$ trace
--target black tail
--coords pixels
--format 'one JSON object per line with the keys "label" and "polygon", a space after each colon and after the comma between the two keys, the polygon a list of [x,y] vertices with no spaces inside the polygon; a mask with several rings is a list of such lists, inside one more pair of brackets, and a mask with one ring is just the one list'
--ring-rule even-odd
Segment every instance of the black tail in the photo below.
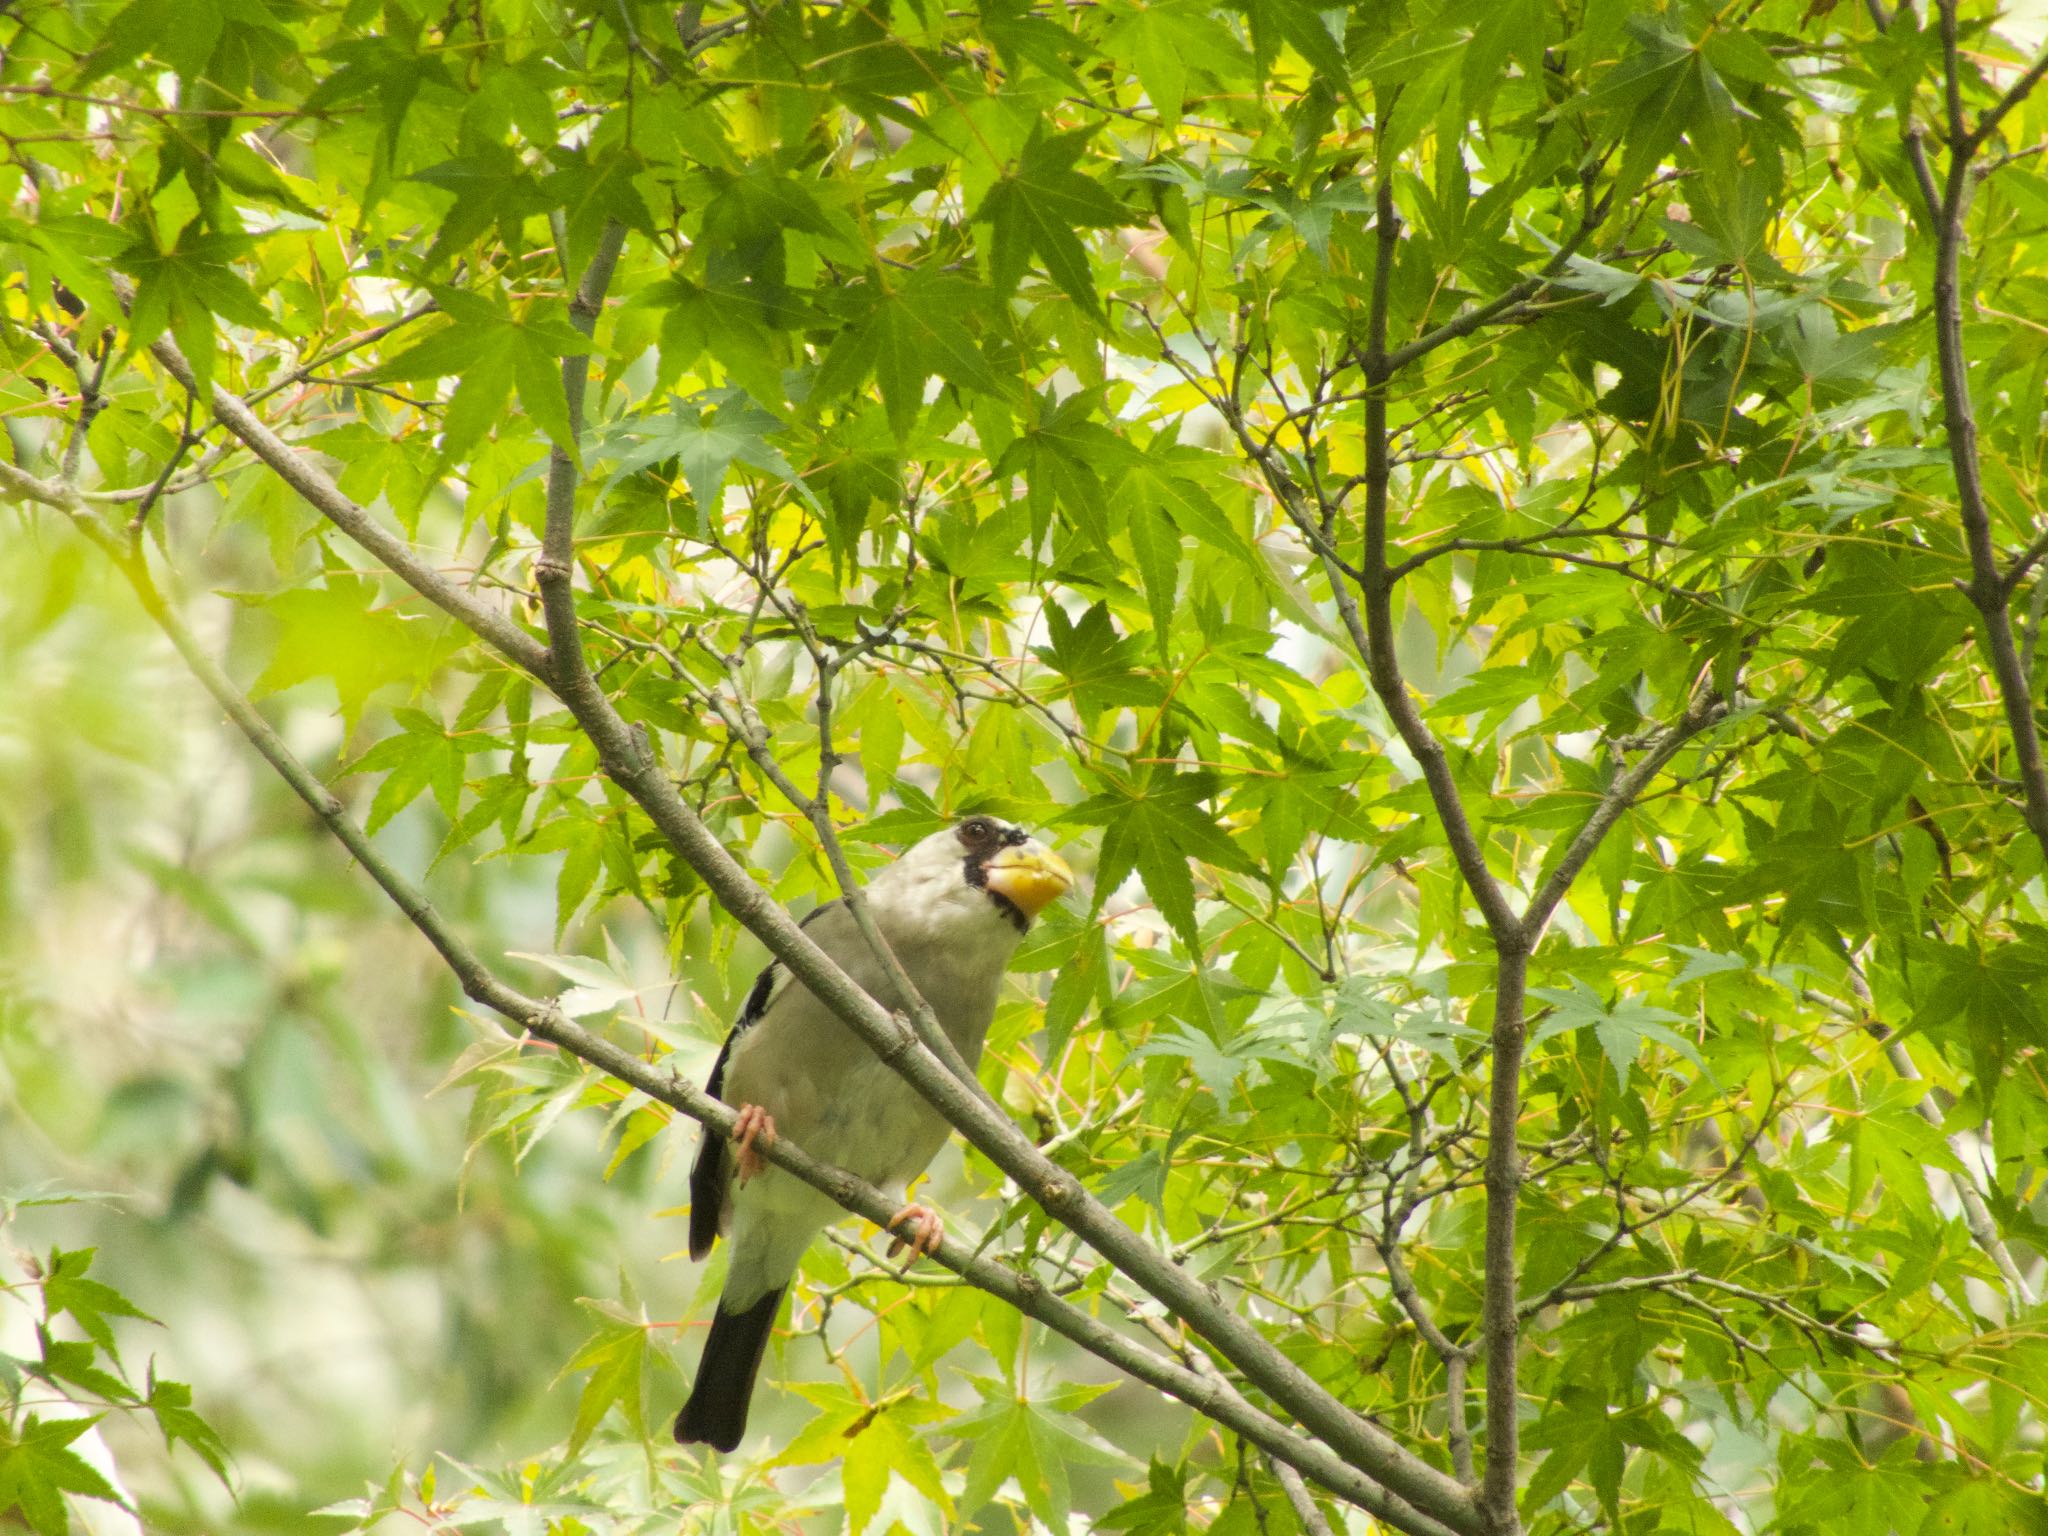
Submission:
{"label": "black tail", "polygon": [[700,1360],[692,1393],[675,1422],[674,1437],[680,1443],[708,1443],[721,1452],[732,1452],[743,1436],[754,1384],[786,1287],[778,1287],[741,1312],[716,1311]]}

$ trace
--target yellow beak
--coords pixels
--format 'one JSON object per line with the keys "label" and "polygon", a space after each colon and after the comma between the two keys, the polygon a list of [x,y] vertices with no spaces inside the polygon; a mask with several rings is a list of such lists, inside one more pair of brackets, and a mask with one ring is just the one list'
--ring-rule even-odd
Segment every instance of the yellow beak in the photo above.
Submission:
{"label": "yellow beak", "polygon": [[986,869],[987,887],[1012,903],[1028,917],[1033,917],[1074,884],[1074,876],[1064,860],[1034,839],[1020,846],[1001,849],[989,859]]}

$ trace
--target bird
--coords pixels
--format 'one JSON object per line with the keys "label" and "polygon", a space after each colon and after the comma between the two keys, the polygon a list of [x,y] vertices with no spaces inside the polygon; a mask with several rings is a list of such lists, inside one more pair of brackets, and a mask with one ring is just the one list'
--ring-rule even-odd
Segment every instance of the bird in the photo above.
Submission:
{"label": "bird", "polygon": [[[688,1398],[674,1425],[675,1440],[732,1452],[743,1436],[754,1383],[785,1292],[806,1248],[843,1211],[833,1200],[765,1161],[760,1150],[783,1135],[823,1162],[841,1167],[900,1198],[944,1144],[950,1126],[920,1094],[778,962],[760,972],[710,1072],[705,1091],[739,1111],[728,1141],[705,1126],[690,1180],[689,1253],[701,1261],[722,1234],[731,1244],[728,1271]],[[869,912],[900,966],[969,1068],[978,1062],[1007,964],[1038,914],[1074,884],[1062,858],[1018,825],[977,814],[927,836],[878,873],[864,888]],[[813,909],[800,926],[864,990],[892,1011],[906,1006],[843,901]],[[922,1204],[907,1204],[891,1218],[892,1254],[907,1245],[915,1255],[936,1252],[944,1233],[940,1215]]]}

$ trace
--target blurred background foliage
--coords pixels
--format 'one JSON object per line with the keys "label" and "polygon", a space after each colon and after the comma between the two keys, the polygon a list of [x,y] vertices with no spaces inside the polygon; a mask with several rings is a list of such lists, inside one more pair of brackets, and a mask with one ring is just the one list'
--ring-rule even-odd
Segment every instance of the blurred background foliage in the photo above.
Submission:
{"label": "blurred background foliage", "polygon": [[[558,1440],[574,1413],[574,1388],[546,1389],[589,1328],[576,1297],[615,1294],[623,1270],[679,1313],[696,1279],[662,1266],[681,1229],[649,1216],[674,1201],[689,1135],[666,1132],[604,1179],[606,1132],[601,1118],[569,1116],[531,1144],[470,1143],[468,1095],[432,1092],[472,1034],[457,990],[407,922],[352,870],[302,803],[244,749],[96,554],[69,543],[15,543],[0,614],[0,681],[12,703],[0,728],[5,867],[5,1119],[0,1148],[4,1192],[105,1191],[107,1200],[19,1212],[6,1235],[19,1249],[98,1247],[98,1271],[165,1325],[122,1324],[126,1353],[190,1384],[236,1453],[238,1517],[197,1460],[132,1457],[119,1419],[105,1430],[153,1527],[302,1529],[307,1509],[361,1490],[365,1470],[447,1447],[497,1459]],[[486,882],[466,860],[444,862],[432,885],[437,902],[488,946],[551,948],[555,857],[499,865]],[[342,739],[332,684],[308,683],[272,698],[280,727],[308,757],[332,759]],[[382,833],[397,855],[423,868],[443,831],[423,804]],[[261,616],[225,603],[209,615],[215,640],[244,656],[270,645]],[[254,579],[250,549],[228,541],[209,550],[206,577],[229,589]],[[616,942],[660,958],[664,940],[630,907],[606,916]]]}

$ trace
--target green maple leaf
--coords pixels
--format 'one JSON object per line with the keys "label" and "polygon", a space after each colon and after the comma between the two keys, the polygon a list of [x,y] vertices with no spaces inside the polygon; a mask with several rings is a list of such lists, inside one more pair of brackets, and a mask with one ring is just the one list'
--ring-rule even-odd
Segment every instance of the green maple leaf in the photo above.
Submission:
{"label": "green maple leaf", "polygon": [[375,606],[376,586],[366,578],[330,573],[324,586],[284,592],[266,601],[262,607],[281,625],[276,650],[256,685],[258,692],[275,692],[321,677],[333,682],[345,721],[352,728],[370,695],[380,687],[401,683],[422,687],[440,663],[461,646],[458,633],[445,623],[411,619]]}
{"label": "green maple leaf", "polygon": [[275,332],[277,325],[230,262],[254,247],[253,236],[201,233],[196,220],[183,231],[172,250],[161,251],[146,237],[128,245],[114,263],[137,279],[130,319],[132,349],[143,348],[168,328],[194,372],[202,399],[211,382],[216,315],[238,326]]}
{"label": "green maple leaf", "polygon": [[519,316],[494,299],[446,287],[433,290],[438,304],[454,323],[430,334],[374,372],[374,380],[396,382],[457,377],[459,381],[443,415],[441,460],[444,465],[462,460],[500,419],[508,396],[516,384],[522,407],[557,446],[574,455],[560,371],[562,357],[590,352],[592,346],[560,316],[533,309]]}
{"label": "green maple leaf", "polygon": [[1138,1536],[1176,1536],[1188,1529],[1189,1498],[1187,1488],[1189,1478],[1187,1464],[1169,1467],[1155,1456],[1150,1465],[1148,1476],[1148,1490],[1109,1511],[1095,1522],[1100,1528],[1129,1530]]}
{"label": "green maple leaf", "polygon": [[1215,776],[1206,772],[1180,773],[1159,765],[1137,780],[1120,783],[1075,807],[1064,819],[1104,827],[1096,885],[1096,909],[1135,870],[1153,901],[1191,952],[1200,947],[1189,858],[1254,876],[1260,872],[1202,804],[1216,792]]}
{"label": "green maple leaf", "polygon": [[983,1406],[950,1422],[945,1431],[975,1437],[961,1507],[971,1511],[985,1505],[1008,1478],[1015,1477],[1032,1512],[1052,1530],[1066,1527],[1071,1509],[1068,1467],[1081,1464],[1121,1466],[1124,1458],[1105,1447],[1084,1422],[1074,1417],[1074,1410],[1111,1388],[1107,1385],[1070,1386],[1044,1393],[1036,1400],[1026,1400],[1012,1384],[977,1378],[973,1382],[984,1398]]}
{"label": "green maple leaf", "polygon": [[77,1494],[130,1508],[108,1480],[68,1446],[98,1421],[99,1416],[43,1422],[30,1412],[14,1432],[0,1424],[0,1512],[17,1509],[31,1527],[43,1536],[66,1536],[70,1528],[64,1494]]}
{"label": "green maple leaf", "polygon": [[129,244],[126,233],[116,225],[82,215],[45,214],[32,225],[10,218],[0,219],[0,243],[15,246],[30,275],[30,291],[45,291],[51,278],[58,280],[88,305],[88,315],[102,318],[114,316],[121,309],[106,271],[116,254]]}
{"label": "green maple leaf", "polygon": [[635,1439],[644,1439],[646,1433],[642,1386],[649,1359],[646,1320],[629,1314],[615,1304],[582,1299],[581,1304],[598,1319],[598,1327],[563,1369],[562,1376],[585,1370],[591,1372],[579,1399],[568,1443],[568,1454],[574,1457],[615,1403],[620,1409]]}
{"label": "green maple leaf", "polygon": [[735,391],[712,391],[689,400],[673,399],[667,415],[644,417],[615,430],[592,455],[593,459],[617,462],[608,484],[664,460],[676,459],[697,507],[700,530],[708,525],[709,513],[720,505],[725,481],[733,464],[740,463],[778,477],[822,514],[809,490],[778,449],[768,441],[768,433],[781,430],[781,422]]}
{"label": "green maple leaf", "polygon": [[1137,669],[1144,642],[1135,636],[1119,636],[1102,601],[1087,609],[1078,621],[1071,621],[1056,605],[1047,605],[1046,614],[1049,643],[1032,651],[1066,680],[1066,690],[1084,715],[1091,717],[1114,704],[1153,704],[1161,696],[1157,683]]}
{"label": "green maple leaf", "polygon": [[1056,504],[1101,553],[1113,558],[1107,509],[1112,499],[1104,486],[1104,472],[1117,470],[1137,459],[1123,439],[1096,418],[1101,400],[1089,392],[1078,392],[1056,402],[1046,396],[1039,421],[1017,437],[999,461],[997,474],[1021,476],[1027,488],[1034,545],[1044,539]]}
{"label": "green maple leaf", "polygon": [[1133,546],[1142,583],[1152,615],[1155,646],[1162,666],[1173,666],[1170,635],[1176,604],[1182,547],[1180,534],[1169,518],[1155,507],[1142,505],[1131,507],[1127,529]]}
{"label": "green maple leaf", "polygon": [[1309,0],[1244,0],[1244,6],[1262,73],[1283,42],[1290,45],[1328,81],[1349,93],[1351,75],[1339,37],[1347,11],[1335,11],[1339,33],[1333,33],[1328,18],[1332,14]]}
{"label": "green maple leaf", "polygon": [[591,156],[586,148],[554,147],[549,153],[559,167],[540,183],[547,198],[562,207],[569,240],[566,254],[570,272],[581,273],[607,220],[615,221],[652,239],[655,232],[651,214],[633,179],[648,168],[645,159],[628,145],[612,144],[601,155]]}
{"label": "green maple leaf", "polygon": [[112,1358],[119,1360],[108,1317],[125,1316],[152,1322],[158,1321],[133,1305],[119,1290],[87,1277],[96,1249],[52,1250],[41,1287],[46,1323],[64,1314],[70,1315],[93,1341]]}
{"label": "green maple leaf", "polygon": [[1540,1494],[1546,1504],[1563,1492],[1583,1468],[1606,1506],[1612,1506],[1629,1449],[1626,1441],[1617,1429],[1605,1403],[1596,1394],[1583,1388],[1568,1386],[1561,1390],[1557,1400],[1526,1433],[1525,1443],[1533,1449],[1548,1449],[1551,1453],[1533,1475],[1529,1497],[1533,1500]]}
{"label": "green maple leaf", "polygon": [[1554,1011],[1531,1033],[1531,1048],[1551,1038],[1591,1025],[1621,1087],[1626,1087],[1628,1075],[1646,1040],[1664,1046],[1684,1058],[1710,1079],[1714,1076],[1696,1046],[1670,1026],[1687,1022],[1681,1014],[1622,997],[1610,1004],[1575,977],[1571,989],[1530,988],[1530,996],[1549,1004]]}
{"label": "green maple leaf", "polygon": [[210,1423],[192,1408],[192,1390],[186,1383],[151,1378],[146,1404],[155,1417],[167,1448],[182,1440],[198,1454],[223,1484],[227,1484],[227,1449],[220,1436]]}
{"label": "green maple leaf", "polygon": [[51,1338],[46,1328],[38,1328],[38,1340],[41,1350],[40,1370],[29,1368],[51,1380],[61,1380],[109,1402],[133,1402],[137,1395],[125,1382],[97,1366],[98,1351],[92,1343],[81,1341],[64,1341]]}
{"label": "green maple leaf", "polygon": [[1100,314],[1086,249],[1074,231],[1078,228],[1108,228],[1130,222],[1125,209],[1099,184],[1071,167],[1094,132],[1090,131],[1050,137],[1035,134],[1023,149],[1017,169],[991,187],[972,220],[992,224],[993,277],[997,290],[1006,294],[1018,284],[1031,254],[1035,252],[1054,281],[1091,314]]}
{"label": "green maple leaf", "polygon": [[1227,1102],[1239,1078],[1257,1061],[1295,1062],[1296,1056],[1284,1042],[1252,1030],[1243,1031],[1221,1043],[1194,1026],[1184,1024],[1156,1035],[1132,1052],[1137,1057],[1165,1056],[1186,1060],[1201,1085],[1220,1102]]}
{"label": "green maple leaf", "polygon": [[472,154],[452,158],[415,173],[409,178],[452,193],[454,197],[424,261],[429,271],[440,265],[453,252],[495,224],[514,225],[528,217],[546,212],[551,202],[538,181],[511,149],[493,143]]}
{"label": "green maple leaf", "polygon": [[956,1513],[936,1459],[915,1426],[949,1415],[948,1408],[897,1391],[872,1402],[842,1387],[819,1384],[796,1384],[792,1387],[820,1411],[799,1435],[776,1459],[776,1465],[804,1465],[839,1460],[849,1536],[861,1536],[876,1515],[892,1473],[902,1479],[951,1518]]}
{"label": "green maple leaf", "polygon": [[386,776],[375,796],[364,827],[371,834],[430,787],[444,814],[453,820],[458,812],[466,757],[470,751],[486,749],[491,743],[473,735],[459,738],[448,733],[436,718],[415,709],[400,709],[394,712],[404,731],[378,742],[344,770],[342,776],[365,772],[385,772]]}
{"label": "green maple leaf", "polygon": [[1032,67],[1080,92],[1088,89],[1076,66],[1077,33],[1046,16],[1035,14],[1025,0],[984,0],[979,7],[981,26],[1007,68],[1021,78]]}
{"label": "green maple leaf", "polygon": [[1210,462],[1199,450],[1154,445],[1145,454],[1130,456],[1115,493],[1120,502],[1158,512],[1178,530],[1237,561],[1263,577],[1265,570],[1251,538],[1233,526],[1224,510],[1201,484],[1176,470],[1176,463],[1203,469]]}
{"label": "green maple leaf", "polygon": [[956,277],[918,273],[897,292],[873,287],[862,295],[867,305],[860,318],[843,332],[822,364],[813,394],[824,400],[852,392],[872,372],[880,389],[891,429],[899,441],[908,435],[923,404],[926,382],[935,374],[963,389],[990,394],[1015,394],[1015,388],[998,375],[976,345],[965,322],[986,301],[986,291]]}

